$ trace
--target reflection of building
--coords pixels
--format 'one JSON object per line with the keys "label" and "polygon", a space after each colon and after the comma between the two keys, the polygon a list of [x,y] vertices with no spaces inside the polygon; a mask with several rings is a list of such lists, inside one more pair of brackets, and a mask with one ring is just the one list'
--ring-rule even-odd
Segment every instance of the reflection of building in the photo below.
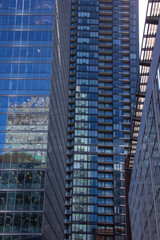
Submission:
{"label": "reflection of building", "polygon": [[126,239],[126,222],[125,199],[124,168],[124,158],[127,152],[130,138],[131,108],[133,104],[133,99],[135,92],[135,88],[137,77],[139,51],[138,50],[138,1],[134,0],[113,0],[72,0],[70,64],[69,104],[68,125],[68,141],[66,187],[65,230],[65,239],[70,239],[86,240],[94,238],[92,232],[93,228],[97,239],[107,240],[108,239],[122,240]]}
{"label": "reflection of building", "polygon": [[[0,240],[37,239],[42,239],[42,230],[43,232],[43,239],[63,239],[63,229],[64,197],[65,191],[64,187],[65,169],[65,154],[67,123],[68,70],[69,34],[69,12],[70,0],[60,1],[54,0],[13,0],[9,1],[2,0],[0,3],[0,17],[2,25],[0,36],[0,189]],[[54,205],[49,206],[47,201],[54,201]],[[54,229],[59,227],[59,232],[55,234]],[[58,198],[60,205],[56,205]],[[48,145],[48,159],[47,156],[47,143]],[[57,215],[54,214],[56,208]],[[46,228],[51,230],[46,232]],[[51,186],[54,181],[55,185]]]}
{"label": "reflection of building", "polygon": [[[50,97],[28,97],[24,103],[24,101],[19,105],[15,104],[11,104],[8,108],[8,116],[6,125],[5,144],[4,148],[7,149],[17,149],[21,150],[30,149],[30,150],[34,149],[44,149],[44,152],[46,152],[47,140],[48,118],[49,98]],[[27,113],[29,112],[30,114]],[[14,130],[19,130],[17,131]]]}
{"label": "reflection of building", "polygon": [[140,77],[137,86],[136,102],[133,123],[133,127],[131,151],[127,163],[127,170],[132,170],[129,192],[129,204],[132,239],[140,240],[144,239],[147,240],[151,239],[160,240],[160,162],[160,134],[159,130],[160,108],[160,23],[159,19],[160,11],[160,1],[148,1],[148,6],[144,33],[140,58]]}

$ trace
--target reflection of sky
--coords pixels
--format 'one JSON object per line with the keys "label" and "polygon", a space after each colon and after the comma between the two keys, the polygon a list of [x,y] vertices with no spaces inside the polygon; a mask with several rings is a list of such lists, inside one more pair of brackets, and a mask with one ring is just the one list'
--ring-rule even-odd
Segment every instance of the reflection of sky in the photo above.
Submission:
{"label": "reflection of sky", "polygon": [[[7,112],[15,113],[18,107],[23,107],[34,108],[33,112],[39,111],[38,98],[29,105],[33,96],[46,96],[50,94],[50,82],[51,68],[52,46],[53,22],[53,12],[54,0],[48,0],[24,1],[24,9],[22,10],[22,1],[18,1],[14,0],[10,1],[0,0],[0,11],[2,27],[0,35],[0,78],[3,80],[0,80],[0,111],[1,117],[0,126],[0,148],[3,149],[5,145],[5,132],[1,132],[6,130],[7,124]],[[1,15],[1,9],[3,9],[3,13],[7,12],[9,15]],[[14,28],[17,31],[13,31]],[[1,155],[4,152],[0,152]]]}

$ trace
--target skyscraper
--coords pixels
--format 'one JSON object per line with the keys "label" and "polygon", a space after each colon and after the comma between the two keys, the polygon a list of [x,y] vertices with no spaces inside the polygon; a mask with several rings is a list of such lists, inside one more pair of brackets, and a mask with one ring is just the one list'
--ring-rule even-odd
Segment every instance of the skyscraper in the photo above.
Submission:
{"label": "skyscraper", "polygon": [[[130,186],[129,197],[129,203],[130,215],[132,238],[137,240],[144,239],[146,240],[151,239],[160,240],[160,172],[160,141],[159,128],[160,110],[160,65],[160,21],[158,27],[158,32],[156,29],[157,27],[155,22],[155,31],[157,32],[156,41],[154,48],[152,62],[150,68],[150,72],[147,87],[142,117],[137,144]],[[158,3],[157,7],[154,8],[152,17],[158,20],[157,13],[160,14],[160,4]],[[149,32],[147,33],[148,37],[149,37]],[[156,8],[158,11],[154,11]],[[156,36],[154,34],[153,38]],[[152,27],[153,30],[153,24]]]}
{"label": "skyscraper", "polygon": [[159,19],[160,13],[160,1],[149,0],[148,3],[145,25],[140,57],[140,65],[139,69],[140,75],[137,84],[135,102],[132,138],[131,151],[128,158],[128,166],[132,171],[129,193],[129,204],[132,239],[140,240],[145,239],[145,240],[152,239],[160,239],[160,137],[159,133],[160,105],[160,23]]}
{"label": "skyscraper", "polygon": [[[46,0],[0,0],[0,19],[1,23],[0,44],[0,156],[0,239],[5,240],[22,239],[34,237],[37,239],[42,239],[42,223],[43,227],[44,239],[53,239],[51,235],[51,231],[57,231],[57,235],[52,234],[55,239],[63,239],[63,229],[64,221],[62,217],[64,210],[65,178],[65,162],[66,158],[64,152],[66,145],[67,117],[68,75],[69,43],[69,35],[70,1]],[[48,206],[48,200],[52,203],[49,207],[54,221],[52,221],[49,213],[47,216]],[[53,178],[50,183],[50,169],[52,169]],[[55,207],[57,210],[56,217],[53,213]],[[48,143],[48,159],[47,156],[47,141]],[[58,200],[61,206],[56,205]],[[44,197],[45,199],[45,212],[44,209]],[[58,185],[55,179],[59,180]],[[46,238],[46,232],[49,234]]]}
{"label": "skyscraper", "polygon": [[97,240],[126,239],[125,197],[124,166],[124,158],[127,152],[130,137],[131,109],[133,105],[137,75],[139,53],[138,32],[138,0],[72,0],[71,16],[70,73],[69,96],[68,133],[68,141],[66,181],[65,222],[65,239],[74,240]]}

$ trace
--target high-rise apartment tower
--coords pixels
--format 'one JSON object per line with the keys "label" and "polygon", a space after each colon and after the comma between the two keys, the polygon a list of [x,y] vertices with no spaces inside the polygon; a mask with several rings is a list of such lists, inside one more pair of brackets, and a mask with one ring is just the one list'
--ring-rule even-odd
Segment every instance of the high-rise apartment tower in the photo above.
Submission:
{"label": "high-rise apartment tower", "polygon": [[130,136],[131,110],[135,92],[135,85],[136,85],[139,54],[138,29],[138,0],[72,0],[71,10],[70,61],[69,107],[68,120],[68,144],[66,178],[65,223],[65,240],[126,240],[125,192],[124,169],[124,158],[127,152]]}

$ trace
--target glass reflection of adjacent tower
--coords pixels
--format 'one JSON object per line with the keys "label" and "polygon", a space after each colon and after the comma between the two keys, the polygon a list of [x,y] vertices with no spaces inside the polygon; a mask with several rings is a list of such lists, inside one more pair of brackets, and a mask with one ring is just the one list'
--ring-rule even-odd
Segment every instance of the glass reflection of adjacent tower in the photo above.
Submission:
{"label": "glass reflection of adjacent tower", "polygon": [[[5,143],[4,148],[7,152],[3,153],[2,152],[1,161],[3,160],[3,164],[5,165],[9,163],[11,159],[11,154],[12,154],[12,164],[17,165],[18,158],[21,163],[25,162],[29,164],[29,162],[32,163],[34,162],[32,161],[41,162],[43,168],[45,163],[46,157],[47,140],[48,120],[48,115],[47,115],[49,103],[49,97],[25,97],[27,98],[20,97],[20,101],[15,104],[15,98],[10,99],[10,104],[8,108],[8,115],[6,125]],[[42,151],[38,151],[39,148]],[[13,149],[14,153],[11,153]]]}

